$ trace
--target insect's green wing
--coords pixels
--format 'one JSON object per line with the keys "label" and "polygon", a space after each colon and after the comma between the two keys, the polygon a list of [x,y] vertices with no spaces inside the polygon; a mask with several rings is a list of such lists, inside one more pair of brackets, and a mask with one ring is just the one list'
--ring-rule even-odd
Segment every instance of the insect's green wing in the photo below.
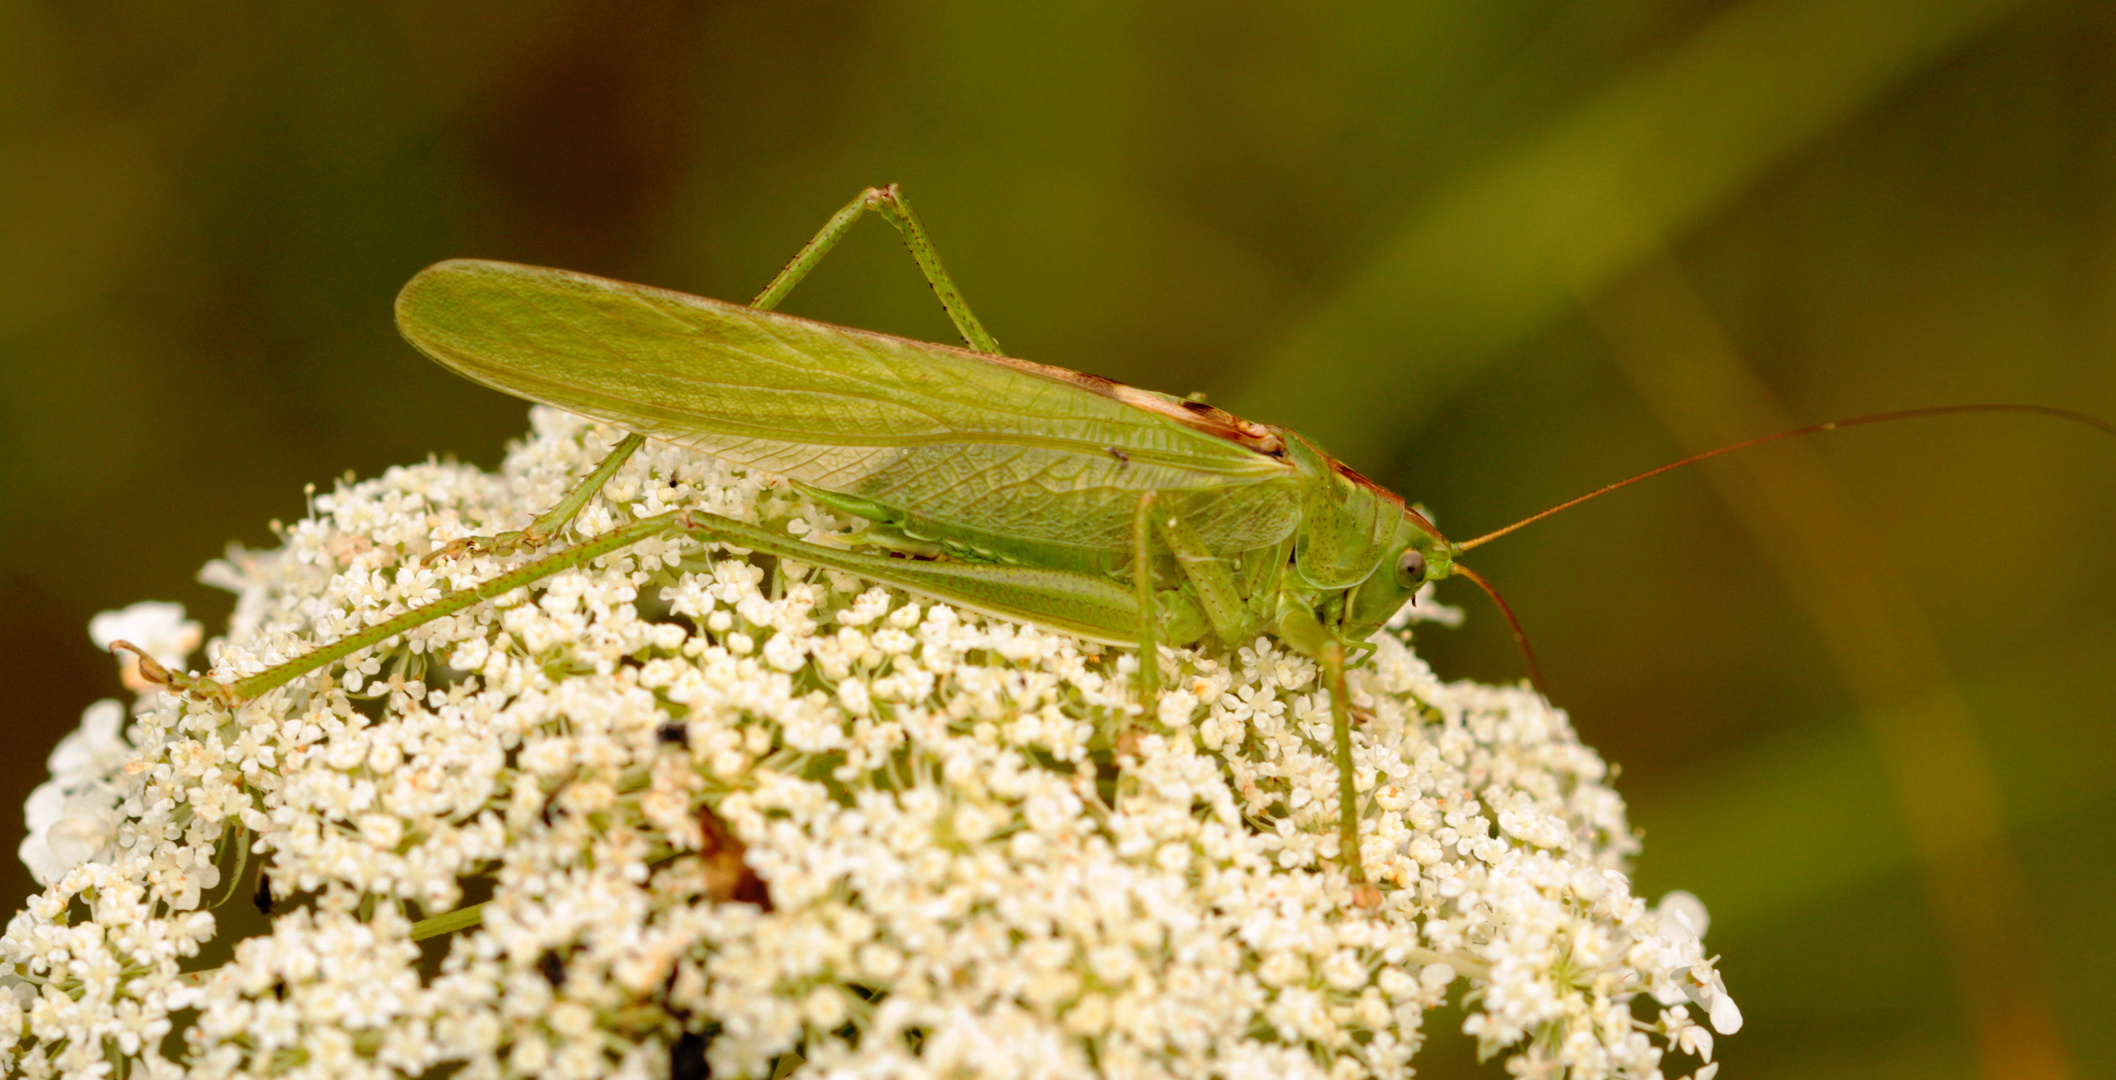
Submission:
{"label": "insect's green wing", "polygon": [[476,260],[454,260],[429,267],[405,286],[396,303],[400,330],[420,351],[477,382],[759,469],[904,511],[916,519],[975,537],[1112,552],[1127,550],[1138,495],[1151,489],[1214,550],[1235,552],[1276,543],[1291,533],[1298,520],[1297,476],[1266,429],[1090,376],[571,272]]}

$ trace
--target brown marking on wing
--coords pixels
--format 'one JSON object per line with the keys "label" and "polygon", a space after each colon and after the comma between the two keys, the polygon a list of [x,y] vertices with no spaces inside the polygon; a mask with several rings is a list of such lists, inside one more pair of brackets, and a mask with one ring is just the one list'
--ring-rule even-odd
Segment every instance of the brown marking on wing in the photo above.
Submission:
{"label": "brown marking on wing", "polygon": [[1400,506],[1405,504],[1402,497],[1374,482],[1344,463],[1334,458],[1325,456],[1329,464],[1338,474],[1356,485],[1369,489]]}
{"label": "brown marking on wing", "polygon": [[1276,428],[1243,419],[1216,407],[1199,402],[1170,398],[1164,395],[1102,380],[1109,388],[1106,393],[1128,405],[1159,414],[1187,428],[1224,439],[1265,455],[1277,457],[1284,455],[1284,442]]}
{"label": "brown marking on wing", "polygon": [[1192,430],[1221,438],[1256,452],[1274,457],[1284,456],[1284,442],[1276,428],[1243,419],[1216,407],[1201,402],[1175,398],[1129,386],[1097,375],[1010,357],[970,352],[978,359],[1001,364],[1070,384],[1141,410],[1154,413]]}
{"label": "brown marking on wing", "polygon": [[1348,465],[1328,455],[1309,441],[1307,446],[1324,459],[1335,472],[1353,484],[1371,490],[1400,509],[1401,513],[1417,528],[1442,544],[1448,544],[1446,537],[1422,513],[1411,507],[1402,496],[1376,483]]}
{"label": "brown marking on wing", "polygon": [[1442,544],[1448,543],[1447,539],[1426,516],[1413,508],[1399,495],[1379,485],[1342,462],[1328,457],[1329,463],[1337,473],[1355,484],[1372,490],[1399,507],[1402,513],[1416,527]]}
{"label": "brown marking on wing", "polygon": [[1370,489],[1398,507],[1405,518],[1409,519],[1415,527],[1443,545],[1449,542],[1431,521],[1399,495],[1377,484],[1342,462],[1330,457],[1329,463],[1339,474],[1355,484]]}

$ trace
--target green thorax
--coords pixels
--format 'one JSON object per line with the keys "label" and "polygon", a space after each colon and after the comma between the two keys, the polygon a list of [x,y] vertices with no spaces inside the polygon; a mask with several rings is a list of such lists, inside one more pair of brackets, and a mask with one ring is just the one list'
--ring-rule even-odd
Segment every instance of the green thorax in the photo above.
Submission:
{"label": "green thorax", "polygon": [[[1405,504],[1403,499],[1333,459],[1301,435],[1283,431],[1289,459],[1299,468],[1302,486],[1301,519],[1294,544],[1294,571],[1281,583],[1281,609],[1290,604],[1305,607],[1342,639],[1359,642],[1380,629],[1425,583],[1451,574],[1453,550],[1423,516]],[[1402,564],[1405,553],[1414,549],[1423,557],[1420,573],[1407,577]]]}
{"label": "green thorax", "polygon": [[1287,456],[1299,471],[1301,491],[1301,520],[1296,535],[1295,566],[1306,584],[1328,591],[1343,590],[1365,581],[1403,545],[1399,537],[1406,513],[1403,500],[1333,459],[1303,436],[1283,430]]}

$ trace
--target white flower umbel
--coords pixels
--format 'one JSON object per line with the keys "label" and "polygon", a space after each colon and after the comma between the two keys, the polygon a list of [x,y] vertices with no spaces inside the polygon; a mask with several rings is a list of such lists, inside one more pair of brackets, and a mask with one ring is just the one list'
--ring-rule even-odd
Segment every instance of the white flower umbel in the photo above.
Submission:
{"label": "white flower umbel", "polygon": [[[1708,1062],[1713,1043],[1683,1001],[1728,1033],[1740,1018],[1700,943],[1703,906],[1683,896],[1649,909],[1622,872],[1636,845],[1600,760],[1534,692],[1441,681],[1394,635],[1351,677],[1364,858],[1385,900],[1363,909],[1340,870],[1329,707],[1314,664],[1264,638],[1220,656],[1173,651],[1179,675],[1149,716],[1133,705],[1134,656],[812,569],[672,539],[651,541],[434,623],[235,709],[148,690],[131,714],[98,704],[59,754],[26,857],[46,886],[0,937],[0,1065],[30,1076],[108,1077],[119,1058],[150,1076],[665,1076],[774,1077],[1405,1077],[1427,1012],[1455,994],[1480,1045],[1519,1076],[1658,1077],[1667,1048]],[[240,593],[229,635],[210,647],[215,676],[248,673],[492,575],[521,558],[434,558],[450,540],[520,527],[595,461],[611,433],[542,409],[499,475],[430,462],[323,495],[276,552],[234,553],[205,576]],[[845,524],[766,478],[651,443],[577,522],[582,536],[676,506],[707,509],[828,542]],[[250,890],[258,866],[273,897],[269,932],[234,944],[232,960],[198,971],[217,922],[201,900]]]}

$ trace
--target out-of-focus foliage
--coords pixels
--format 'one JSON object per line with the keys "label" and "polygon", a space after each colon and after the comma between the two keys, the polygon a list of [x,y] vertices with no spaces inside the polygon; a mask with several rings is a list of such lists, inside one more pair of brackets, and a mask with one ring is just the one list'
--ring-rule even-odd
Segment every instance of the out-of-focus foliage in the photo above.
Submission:
{"label": "out-of-focus foliage", "polygon": [[[977,309],[1011,353],[1216,401],[1309,432],[1467,536],[1756,423],[1958,401],[2040,401],[2116,416],[2116,25],[2098,5],[1964,0],[1543,3],[593,4],[0,3],[0,645],[12,703],[8,790],[27,791],[48,748],[117,677],[85,636],[90,614],[144,598],[181,599],[211,624],[227,601],[190,577],[229,540],[268,546],[267,520],[302,514],[302,486],[442,452],[492,464],[525,406],[449,377],[394,338],[389,298],[420,265],[461,254],[546,263],[734,299],[750,295],[826,215],[865,183],[903,182]],[[1864,429],[1638,488],[1494,544],[1471,561],[1508,591],[1584,736],[1615,761],[1647,840],[1641,888],[1698,892],[1750,1026],[1720,1047],[1741,1076],[2094,1075],[2116,1073],[2116,1015],[2100,977],[2116,956],[2107,901],[2116,879],[2116,442],[2032,420],[1978,418]],[[786,305],[802,314],[945,341],[949,328],[884,226],[853,238]],[[1996,906],[2011,934],[1985,993],[1948,903],[1946,812],[1917,815],[1953,783],[2001,823]],[[1444,672],[1507,679],[1521,670],[1496,618],[1463,593],[1472,625],[1420,641]],[[1476,1075],[1463,1040],[1437,1040],[1423,1075]],[[1925,728],[1968,761],[1920,759]]]}

